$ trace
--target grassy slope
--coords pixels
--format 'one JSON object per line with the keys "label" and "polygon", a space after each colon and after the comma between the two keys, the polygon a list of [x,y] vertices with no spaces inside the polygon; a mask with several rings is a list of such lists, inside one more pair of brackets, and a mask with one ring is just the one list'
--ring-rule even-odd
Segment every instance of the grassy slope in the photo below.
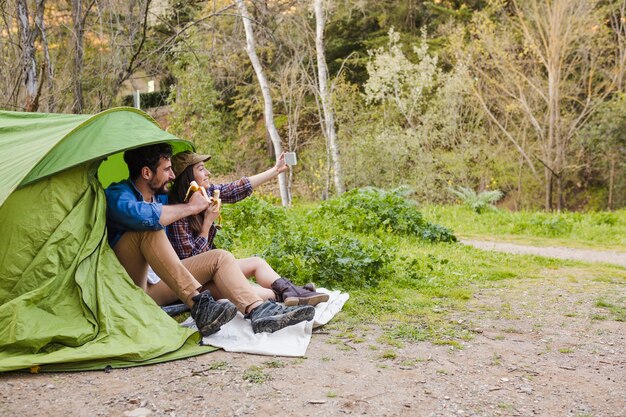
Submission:
{"label": "grassy slope", "polygon": [[[312,221],[306,214],[318,206],[307,205],[286,210],[287,221],[274,225],[271,220],[243,228],[239,225],[228,226],[229,212],[225,213],[225,227],[239,227],[240,234],[233,239],[230,249],[239,257],[261,253],[270,245],[271,237],[285,227],[294,230],[312,230],[316,236],[343,236],[377,244],[393,255],[394,260],[375,288],[351,285],[343,290],[350,292],[351,300],[330,327],[342,330],[341,336],[359,342],[355,330],[373,322],[386,328],[386,342],[393,344],[408,341],[430,340],[439,343],[457,345],[459,340],[472,339],[471,329],[449,319],[450,313],[463,311],[467,301],[478,288],[490,287],[497,281],[510,280],[512,287],[517,279],[537,279],[538,285],[542,285],[542,277],[558,274],[574,278],[584,276],[600,281],[613,280],[621,283],[626,282],[626,270],[618,267],[590,265],[578,262],[482,251],[456,243],[426,243],[415,237],[395,234],[386,229],[373,230],[369,233],[347,233],[333,224]],[[567,246],[585,246],[626,250],[626,212],[614,213],[602,221],[602,215],[548,215],[528,213],[513,214],[493,213],[478,215],[459,207],[430,206],[422,209],[426,219],[450,227],[461,237],[475,237],[498,236],[504,240],[509,235],[517,236],[525,244],[533,240],[552,245],[562,242]],[[567,236],[547,237],[536,232],[546,225],[567,230]],[[614,315],[623,319],[625,308],[622,300],[616,304],[612,299]],[[263,210],[255,208],[251,214],[263,217]],[[521,227],[515,224],[531,225]]]}
{"label": "grassy slope", "polygon": [[574,213],[511,212],[504,210],[495,210],[477,214],[463,206],[426,206],[421,209],[428,219],[451,228],[461,238],[484,240],[495,240],[539,246],[559,246],[605,250],[626,251],[626,209],[613,212]]}

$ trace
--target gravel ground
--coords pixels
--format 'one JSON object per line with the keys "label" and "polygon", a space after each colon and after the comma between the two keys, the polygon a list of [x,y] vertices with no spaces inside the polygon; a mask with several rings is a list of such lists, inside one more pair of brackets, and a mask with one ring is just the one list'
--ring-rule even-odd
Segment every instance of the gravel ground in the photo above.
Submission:
{"label": "gravel ground", "polygon": [[561,259],[575,260],[589,262],[598,262],[614,264],[626,267],[626,252],[589,250],[560,247],[538,247],[515,244],[503,242],[470,240],[462,240],[461,243],[485,250],[490,250],[518,254],[529,254]]}
{"label": "gravel ground", "polygon": [[626,322],[608,308],[599,306],[598,300],[624,307],[626,283],[623,272],[610,279],[594,277],[589,271],[571,267],[545,271],[541,279],[512,279],[495,282],[490,288],[476,288],[466,310],[449,313],[450,322],[469,331],[472,337],[456,346],[404,341],[394,345],[380,342],[385,328],[365,323],[353,329],[351,335],[324,328],[314,334],[305,358],[276,358],[219,351],[189,359],[150,366],[101,372],[34,374],[0,373],[0,416],[246,416],[332,416],[355,415],[392,416],[513,416],[626,417]]}

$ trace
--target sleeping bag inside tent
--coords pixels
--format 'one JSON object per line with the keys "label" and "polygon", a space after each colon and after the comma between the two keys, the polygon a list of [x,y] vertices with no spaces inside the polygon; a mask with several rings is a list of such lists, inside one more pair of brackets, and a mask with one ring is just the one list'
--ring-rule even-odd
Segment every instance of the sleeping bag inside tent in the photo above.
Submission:
{"label": "sleeping bag inside tent", "polygon": [[160,142],[170,143],[176,152],[193,148],[192,144],[163,131],[150,116],[133,108],[116,108],[92,116],[10,112],[0,111],[0,371],[28,369],[32,371],[85,370],[134,366],[173,360],[211,351],[213,347],[199,346],[200,335],[180,325],[160,309],[152,299],[133,283],[107,243],[106,230],[106,206],[104,186],[127,177],[127,170],[121,155],[125,150]]}

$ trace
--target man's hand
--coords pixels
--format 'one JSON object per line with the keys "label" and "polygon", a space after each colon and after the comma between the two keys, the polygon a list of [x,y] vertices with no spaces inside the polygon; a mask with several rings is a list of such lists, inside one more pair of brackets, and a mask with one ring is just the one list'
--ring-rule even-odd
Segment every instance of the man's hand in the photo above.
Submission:
{"label": "man's hand", "polygon": [[204,196],[201,192],[194,192],[190,197],[187,205],[189,206],[191,214],[197,214],[202,212],[206,210],[209,206],[209,202]]}

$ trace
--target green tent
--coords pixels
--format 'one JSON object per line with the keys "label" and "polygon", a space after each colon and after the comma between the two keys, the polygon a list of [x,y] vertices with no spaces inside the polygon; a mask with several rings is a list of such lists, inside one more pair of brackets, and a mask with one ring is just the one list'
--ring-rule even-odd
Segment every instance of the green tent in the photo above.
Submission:
{"label": "green tent", "polygon": [[200,335],[181,326],[166,314],[130,279],[107,243],[105,220],[106,205],[103,185],[126,178],[127,172],[121,156],[124,150],[160,142],[170,142],[175,152],[193,148],[191,144],[163,131],[146,113],[130,108],[115,108],[93,116],[8,112],[0,110],[0,371],[27,369],[33,371],[102,369],[106,367],[125,367],[172,360],[211,351],[211,347],[199,346]]}

